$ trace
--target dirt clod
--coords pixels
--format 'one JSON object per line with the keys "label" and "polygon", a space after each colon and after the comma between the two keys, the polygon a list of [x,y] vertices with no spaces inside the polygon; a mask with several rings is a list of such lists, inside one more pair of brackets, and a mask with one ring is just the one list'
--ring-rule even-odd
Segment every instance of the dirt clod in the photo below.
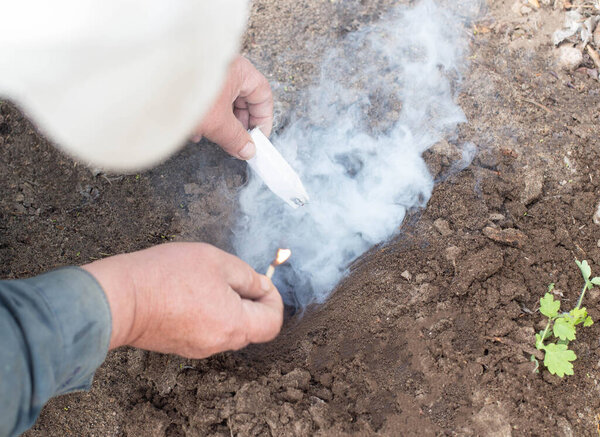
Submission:
{"label": "dirt clod", "polygon": [[516,247],[522,248],[527,240],[527,236],[522,232],[514,228],[500,229],[487,226],[483,230],[484,235],[494,241],[499,243]]}
{"label": "dirt clod", "polygon": [[439,218],[435,220],[433,224],[436,229],[442,236],[446,237],[452,235],[453,231],[450,226],[447,220],[441,219],[443,218]]}
{"label": "dirt clod", "polygon": [[566,45],[562,45],[564,46],[559,47],[557,53],[558,63],[561,68],[568,71],[572,71],[576,69],[583,61],[583,57],[582,53],[579,49]]}

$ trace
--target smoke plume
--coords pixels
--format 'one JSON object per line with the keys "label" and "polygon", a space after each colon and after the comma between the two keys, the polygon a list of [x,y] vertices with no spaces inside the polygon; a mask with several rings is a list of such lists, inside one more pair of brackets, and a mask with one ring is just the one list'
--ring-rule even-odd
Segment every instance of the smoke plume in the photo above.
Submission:
{"label": "smoke plume", "polygon": [[311,198],[311,203],[294,210],[274,196],[254,174],[240,195],[241,216],[235,234],[234,247],[238,255],[259,270],[267,268],[278,247],[288,247],[293,251],[289,263],[278,268],[274,280],[288,304],[302,307],[312,302],[324,302],[351,262],[375,244],[382,242],[397,233],[408,208],[426,205],[435,184],[422,158],[422,153],[456,128],[457,124],[466,121],[463,112],[454,101],[454,87],[464,66],[467,41],[461,17],[429,0],[423,0],[415,6],[398,8],[375,24],[348,35],[325,56],[318,86],[308,90],[303,116],[293,116],[289,126],[271,140],[300,175]]}

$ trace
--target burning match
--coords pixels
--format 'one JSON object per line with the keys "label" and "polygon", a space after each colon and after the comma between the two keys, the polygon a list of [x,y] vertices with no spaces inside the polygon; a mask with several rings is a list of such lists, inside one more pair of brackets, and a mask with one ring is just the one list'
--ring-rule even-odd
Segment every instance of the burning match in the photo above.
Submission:
{"label": "burning match", "polygon": [[275,272],[275,267],[280,265],[287,261],[291,254],[291,249],[285,249],[279,248],[275,260],[270,264],[265,274],[270,280]]}

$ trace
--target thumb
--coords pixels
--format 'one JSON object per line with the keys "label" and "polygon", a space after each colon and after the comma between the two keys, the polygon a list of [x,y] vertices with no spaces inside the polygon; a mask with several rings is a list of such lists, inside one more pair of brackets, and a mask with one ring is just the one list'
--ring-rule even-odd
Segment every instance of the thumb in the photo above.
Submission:
{"label": "thumb", "polygon": [[234,113],[227,114],[225,121],[220,124],[219,128],[206,137],[220,146],[224,150],[231,155],[242,160],[247,160],[253,158],[256,152],[256,147],[249,134],[240,121],[236,118]]}

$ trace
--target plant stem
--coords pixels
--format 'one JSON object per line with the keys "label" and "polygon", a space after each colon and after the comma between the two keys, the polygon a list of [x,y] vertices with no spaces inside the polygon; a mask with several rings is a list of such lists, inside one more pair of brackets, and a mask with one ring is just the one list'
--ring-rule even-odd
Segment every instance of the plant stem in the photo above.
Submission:
{"label": "plant stem", "polygon": [[552,322],[552,321],[553,320],[549,319],[545,329],[543,332],[541,337],[542,341],[542,345],[543,345],[548,329],[549,329]]}
{"label": "plant stem", "polygon": [[575,308],[578,309],[579,309],[582,303],[583,299],[584,296],[587,288],[587,281],[585,285],[584,283],[584,286],[580,294],[580,296],[578,300],[577,304]]}

